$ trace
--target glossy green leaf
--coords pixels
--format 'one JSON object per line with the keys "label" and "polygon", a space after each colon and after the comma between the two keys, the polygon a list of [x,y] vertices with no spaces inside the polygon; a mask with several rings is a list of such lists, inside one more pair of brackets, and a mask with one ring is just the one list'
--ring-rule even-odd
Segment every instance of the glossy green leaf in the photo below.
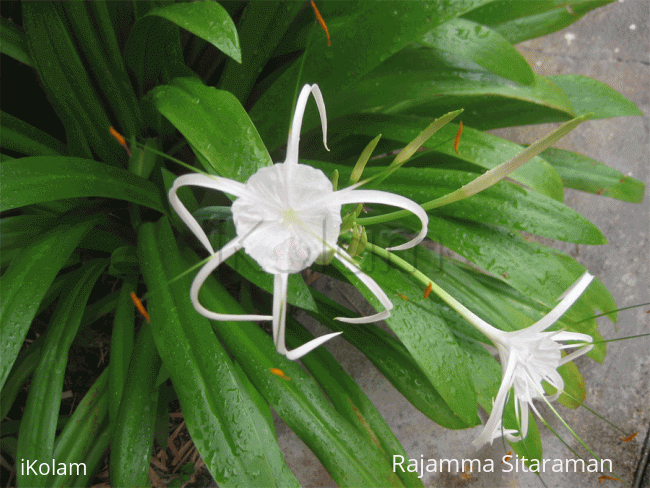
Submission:
{"label": "glossy green leaf", "polygon": [[252,88],[270,57],[297,13],[304,5],[303,1],[296,0],[288,2],[269,2],[264,0],[248,2],[237,27],[241,41],[241,58],[235,62],[235,57],[227,60],[219,80],[219,88],[230,92],[244,105]]}
{"label": "glossy green leaf", "polygon": [[31,56],[40,79],[44,86],[49,98],[66,129],[68,149],[72,155],[92,158],[92,150],[105,162],[114,165],[120,165],[125,159],[121,152],[116,150],[108,130],[111,123],[100,101],[63,21],[55,5],[49,2],[24,3],[22,11]]}
{"label": "glossy green leaf", "polygon": [[[55,488],[70,484],[71,479],[78,473],[71,463],[78,463],[84,458],[86,453],[91,450],[107,423],[108,405],[108,370],[104,371],[84,396],[67,423],[61,434],[57,437],[52,456],[59,463],[63,463],[67,466],[71,466],[70,472],[65,475],[56,475],[52,472],[48,479],[48,487]],[[86,467],[79,466],[79,474],[83,474]]]}
{"label": "glossy green leaf", "polygon": [[66,153],[65,146],[48,134],[40,130],[5,112],[0,112],[0,125],[2,132],[2,137],[0,140],[0,147],[24,154],[33,156],[44,155],[61,155]]}
{"label": "glossy green leaf", "polygon": [[0,219],[0,235],[2,235],[1,248],[3,253],[13,249],[17,249],[29,244],[36,236],[41,235],[46,231],[47,227],[53,223],[54,219],[41,215],[19,215],[15,216],[11,216]]}
{"label": "glossy green leaf", "polygon": [[95,442],[90,449],[84,458],[84,463],[86,467],[86,473],[75,477],[70,481],[69,486],[89,486],[91,480],[100,467],[109,446],[110,438],[110,427],[106,426],[102,432],[97,436]]}
{"label": "glossy green leaf", "polygon": [[191,2],[189,3],[179,3],[152,10],[145,15],[150,16],[156,16],[164,18],[170,21],[207,41],[232,58],[241,63],[241,53],[237,31],[233,22],[225,9],[219,4],[215,2]]}
{"label": "glossy green leaf", "polygon": [[286,466],[272,431],[240,382],[231,361],[214,335],[207,320],[196,312],[189,298],[189,278],[180,279],[167,286],[167,282],[183,268],[168,221],[162,219],[155,230],[153,224],[144,224],[140,231],[139,248],[144,276],[150,290],[148,303],[154,337],[181,403],[190,435],[212,474],[221,486],[239,486],[243,483],[248,486],[296,486],[297,482]]}
{"label": "glossy green leaf", "polygon": [[[429,211],[434,215],[500,226],[515,230],[524,231],[559,240],[589,244],[603,244],[607,241],[597,227],[572,209],[554,200],[522,187],[505,181],[502,181],[470,197]],[[429,168],[402,168],[385,181],[380,188],[385,191],[400,194],[421,204],[432,201],[455,190],[468,183],[479,175],[473,173]],[[382,171],[378,168],[367,169],[367,177]],[[331,166],[316,162],[317,166],[327,172]],[[341,175],[345,178],[349,173],[349,168],[341,168]],[[361,225],[365,221],[360,219]]]}
{"label": "glossy green leaf", "polygon": [[205,167],[209,171],[245,183],[250,176],[262,167],[269,166],[272,162],[264,145],[246,112],[237,99],[228,92],[205,86],[198,79],[176,78],[173,85],[158,86],[153,92],[153,98],[156,108],[183,134],[195,151],[201,154],[209,163],[211,167]]}
{"label": "glossy green leaf", "polygon": [[[430,381],[452,410],[467,424],[474,425],[478,422],[476,396],[466,364],[465,354],[459,347],[446,322],[438,316],[424,313],[420,300],[393,300],[394,307],[386,322],[401,341]],[[372,278],[391,298],[400,295],[417,297],[423,291],[420,286],[396,269],[384,263],[377,263],[377,256],[366,254],[358,263],[362,271]],[[364,287],[356,276],[335,260],[334,266],[363,293],[373,306],[381,311],[381,305],[371,292]]]}
{"label": "glossy green leaf", "polygon": [[164,207],[159,189],[156,185],[123,169],[110,167],[92,160],[70,157],[56,157],[38,156],[18,159],[3,163],[0,167],[0,190],[3,196],[1,210],[5,210],[43,202],[76,197],[104,197],[128,200],[163,212]]}
{"label": "glossy green leaf", "polygon": [[120,290],[113,325],[111,340],[108,387],[108,403],[110,419],[112,425],[116,424],[126,377],[131,359],[134,344],[135,328],[135,313],[134,304],[129,293],[136,291],[136,284],[135,279],[131,278],[124,281]]}
{"label": "glossy green leaf", "polygon": [[[183,76],[191,77],[196,75],[190,68],[185,65],[179,28],[173,23],[161,21],[155,17],[143,17],[157,6],[154,2],[140,1],[134,4],[135,16],[138,20],[129,31],[124,53],[124,60],[135,81],[137,93],[140,98],[161,82],[168,83],[176,77]],[[143,114],[147,119],[144,105],[143,107]]]}
{"label": "glossy green leaf", "polygon": [[503,37],[497,32],[478,23],[461,18],[455,18],[434,29],[423,36],[420,42],[436,50],[444,51],[462,59],[476,64],[502,77],[524,85],[531,85],[534,81],[534,73],[523,56]]}
{"label": "glossy green leaf", "polygon": [[0,394],[0,414],[3,419],[7,416],[20,390],[32,374],[40,362],[40,356],[45,339],[45,336],[41,336],[19,355],[13,365]]}
{"label": "glossy green leaf", "polygon": [[[523,146],[484,132],[465,126],[460,139],[458,154],[454,148],[454,141],[459,128],[458,124],[450,123],[434,134],[423,146],[432,150],[421,154],[416,154],[406,166],[440,166],[449,161],[448,165],[452,170],[461,161],[489,170],[514,157],[523,150]],[[413,140],[424,127],[434,120],[429,117],[421,117],[397,115],[360,114],[342,118],[331,124],[330,133],[342,136],[353,136],[360,133],[371,138],[380,133],[387,139],[392,139],[403,145]],[[563,202],[563,188],[561,179],[552,166],[537,155],[510,174],[510,178],[521,183],[542,194]],[[333,154],[326,159],[338,161],[337,147],[334,143],[330,143]]]}
{"label": "glossy green leaf", "polygon": [[[87,263],[76,272],[77,279],[71,282],[71,288],[58,303],[50,322],[38,365],[31,383],[27,402],[21,423],[18,440],[18,457],[28,459],[50,459],[53,454],[56,429],[65,372],[68,360],[68,351],[77,333],[86,302],[95,283],[108,263],[104,260],[94,260]],[[17,472],[18,484],[24,486],[48,486],[47,477],[26,473]]]}
{"label": "glossy green leaf", "polygon": [[0,16],[0,53],[5,54],[28,66],[32,66],[32,62],[28,52],[27,42],[24,33],[21,28],[8,19]]}
{"label": "glossy green leaf", "polygon": [[[310,372],[328,396],[337,410],[371,442],[382,450],[385,458],[392,462],[393,456],[398,455],[408,458],[406,452],[377,409],[359,386],[342,368],[335,358],[325,348],[319,347],[301,359],[302,363]],[[287,340],[289,347],[294,348],[315,338],[294,317],[287,317],[288,331]],[[422,482],[414,472],[403,473],[396,469],[397,474],[405,486],[423,487]]]}
{"label": "glossy green leaf", "polygon": [[[239,362],[249,378],[275,411],[317,456],[339,486],[400,486],[400,481],[375,446],[367,442],[365,438],[337,412],[323,394],[316,382],[296,363],[278,354],[271,338],[252,322],[215,322],[214,329],[220,339]],[[201,301],[208,309],[224,313],[243,313],[241,307],[221,286],[217,281],[209,278],[201,291]],[[288,381],[270,372],[271,367],[279,369],[292,380]]]}
{"label": "glossy green leaf", "polygon": [[606,118],[635,115],[643,115],[642,111],[631,101],[621,94],[604,83],[589,77],[580,75],[564,74],[560,75],[547,76],[546,79],[559,87],[569,99],[577,115],[592,113],[594,118]]}
{"label": "glossy green leaf", "polygon": [[53,229],[23,249],[0,279],[2,301],[0,305],[0,355],[3,359],[0,363],[0,385],[3,385],[16,358],[41,301],[61,268],[84,235],[99,223],[97,218],[90,218],[81,221],[73,222],[62,222]]}
{"label": "glossy green leaf", "polygon": [[381,64],[346,92],[330,95],[323,93],[331,117],[358,112],[390,114],[408,114],[427,117],[436,116],[461,108],[465,109],[462,117],[465,125],[480,129],[571,119],[576,115],[570,101],[561,89],[545,78],[535,74],[533,83],[521,84],[502,77],[480,66],[449,53],[432,49],[407,47]]}
{"label": "glossy green leaf", "polygon": [[140,273],[139,266],[139,260],[137,254],[137,250],[135,246],[123,246],[115,249],[111,255],[111,263],[109,267],[109,274],[120,277],[123,276],[136,276]]}
{"label": "glossy green leaf", "polygon": [[616,199],[633,203],[642,203],[645,191],[645,184],[639,180],[626,175],[600,162],[580,154],[560,149],[550,148],[540,154],[558,173],[562,179],[563,184],[567,187]]}
{"label": "glossy green leaf", "polygon": [[450,429],[464,429],[472,426],[466,424],[451,410],[404,346],[396,339],[377,327],[365,324],[347,324],[333,319],[340,316],[354,316],[354,314],[332,300],[316,291],[312,290],[319,307],[319,314],[308,313],[334,331],[342,331],[345,339],[366,355],[366,356],[391,383],[411,404],[436,423]]}
{"label": "glossy green leaf", "polygon": [[149,486],[149,466],[154,437],[154,429],[158,399],[158,388],[155,381],[161,366],[161,360],[149,324],[141,328],[133,348],[132,358],[124,383],[123,393],[116,420],[111,426],[111,453],[110,474],[111,484],[115,486]]}
{"label": "glossy green leaf", "polygon": [[[323,93],[329,117],[333,119],[353,111],[361,102],[352,94],[357,83],[368,73],[386,60],[390,56],[399,52],[401,57],[404,48],[435,27],[487,2],[487,0],[471,0],[460,2],[448,0],[428,0],[419,2],[388,1],[360,3],[336,25],[331,25],[329,29],[332,42],[331,47],[325,42],[311,42],[305,54],[280,76],[258,101],[250,112],[252,119],[269,148],[275,148],[284,143],[288,130],[296,88],[305,83],[317,82]],[[305,132],[317,126],[318,120],[314,111],[306,114],[303,127]],[[386,93],[393,91],[392,87],[384,89]],[[456,106],[440,114],[460,108]]]}
{"label": "glossy green leaf", "polygon": [[[453,250],[492,274],[500,277],[523,294],[540,301],[548,306],[552,305],[559,296],[585,272],[585,267],[570,258],[557,251],[532,242],[527,242],[518,234],[482,224],[430,216],[428,237]],[[611,294],[596,279],[594,284],[584,293],[577,303],[584,302],[603,311],[612,310],[616,308]],[[416,227],[417,223],[409,221],[409,226]]]}
{"label": "glossy green leaf", "polygon": [[[112,33],[107,29],[100,32],[91,18],[91,12],[92,4],[83,2],[63,2],[61,5],[78,41],[78,48],[86,63],[90,72],[101,88],[102,93],[109,103],[113,113],[119,123],[119,128],[126,135],[127,139],[137,135],[137,124],[139,117],[139,105],[122,60],[118,59],[119,64],[114,64],[108,59],[106,41],[99,34]],[[114,51],[118,46],[112,45]],[[101,15],[101,19],[108,20]]]}
{"label": "glossy green leaf", "polygon": [[499,32],[510,42],[514,44],[533,38],[543,36],[562,29],[578,20],[589,11],[612,2],[615,0],[539,0],[523,2],[519,0],[494,0],[488,4],[480,7],[462,16],[488,26]]}

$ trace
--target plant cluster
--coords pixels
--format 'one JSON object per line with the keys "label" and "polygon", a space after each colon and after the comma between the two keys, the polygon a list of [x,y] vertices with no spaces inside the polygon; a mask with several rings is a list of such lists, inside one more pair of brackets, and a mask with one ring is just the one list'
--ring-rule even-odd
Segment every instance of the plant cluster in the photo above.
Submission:
{"label": "plant cluster", "polygon": [[[516,2],[507,0],[150,2],[98,1],[3,1],[0,37],[4,78],[0,149],[1,232],[0,377],[3,457],[13,460],[17,486],[87,486],[108,455],[112,486],[148,486],[152,445],[166,446],[170,402],[178,401],[194,445],[219,486],[298,486],[278,446],[271,414],[272,408],[317,456],[340,486],[423,486],[416,472],[392,472],[391,456],[407,454],[374,405],[321,343],[346,340],[358,348],[415,407],[444,428],[463,429],[479,425],[479,407],[491,414],[477,444],[503,437],[530,461],[543,456],[533,399],[554,400],[575,409],[585,397],[586,385],[572,360],[583,353],[601,363],[606,354],[594,311],[610,312],[617,307],[609,291],[572,257],[526,239],[524,232],[581,245],[606,243],[597,227],[562,202],[565,187],[631,202],[643,200],[644,184],[585,156],[550,146],[584,120],[641,114],[630,101],[599,81],[577,75],[538,76],[512,44],[564,28],[589,11],[613,0]],[[355,285],[379,313],[362,318],[305,283],[306,268]],[[62,394],[69,385],[73,361],[100,338],[107,353],[75,405],[62,409]],[[488,129],[562,121],[562,126],[525,148],[484,132]],[[86,472],[24,473],[20,459],[86,464]],[[316,340],[291,314],[299,308],[333,331]],[[466,259],[447,258],[420,244],[427,237]],[[384,319],[394,336],[371,323]],[[257,322],[273,324],[270,336]],[[312,93],[319,111],[307,104]],[[501,363],[488,351],[495,346]]]}

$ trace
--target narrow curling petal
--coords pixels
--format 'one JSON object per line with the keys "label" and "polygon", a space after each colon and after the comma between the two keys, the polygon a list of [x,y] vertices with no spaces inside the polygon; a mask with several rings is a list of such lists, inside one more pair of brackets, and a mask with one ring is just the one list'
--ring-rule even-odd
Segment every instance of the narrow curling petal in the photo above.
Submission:
{"label": "narrow curling petal", "polygon": [[389,251],[408,249],[417,245],[425,238],[428,230],[428,224],[429,220],[428,216],[422,207],[413,201],[405,197],[387,192],[375,190],[353,190],[345,189],[334,193],[333,197],[338,204],[357,203],[363,202],[368,203],[376,203],[395,206],[408,210],[417,216],[422,221],[422,228],[418,235],[412,240],[404,244],[386,249]]}
{"label": "narrow curling petal", "polygon": [[298,164],[299,142],[302,123],[307,102],[310,94],[313,93],[315,99],[319,110],[321,122],[323,130],[323,143],[328,150],[326,141],[327,129],[327,122],[325,106],[322,95],[318,86],[316,84],[312,85],[305,85],[302,89],[297,101],[295,110],[288,139],[287,148],[287,152],[285,162],[289,164],[288,169],[291,165]]}
{"label": "narrow curling petal", "polygon": [[172,207],[203,245],[210,254],[215,254],[207,236],[197,221],[178,198],[177,193],[178,189],[183,186],[198,186],[217,190],[232,194],[238,197],[248,194],[245,185],[238,182],[226,178],[212,177],[200,174],[189,174],[180,176],[174,180],[173,184],[169,191],[168,198]]}
{"label": "narrow curling petal", "polygon": [[286,347],[285,337],[286,331],[286,313],[287,303],[288,273],[280,273],[275,275],[274,280],[273,324],[273,335],[276,349],[279,353],[284,355],[289,359],[294,360],[298,359],[324,343],[330,339],[341,334],[342,332],[331,333],[314,339],[290,351]]}
{"label": "narrow curling petal", "polygon": [[341,248],[337,246],[335,257],[347,268],[354,273],[363,284],[370,290],[386,309],[385,311],[370,316],[355,318],[337,317],[334,319],[343,322],[356,324],[376,322],[390,317],[390,311],[394,306],[388,297],[378,284],[369,276],[361,271],[354,263],[351,256]]}
{"label": "narrow curling petal", "polygon": [[204,316],[214,320],[249,321],[272,320],[272,316],[257,315],[223,314],[210,311],[203,307],[199,301],[199,293],[200,289],[208,277],[220,264],[231,256],[241,248],[238,237],[227,243],[221,250],[214,254],[208,262],[200,269],[192,283],[190,290],[190,297],[196,310]]}

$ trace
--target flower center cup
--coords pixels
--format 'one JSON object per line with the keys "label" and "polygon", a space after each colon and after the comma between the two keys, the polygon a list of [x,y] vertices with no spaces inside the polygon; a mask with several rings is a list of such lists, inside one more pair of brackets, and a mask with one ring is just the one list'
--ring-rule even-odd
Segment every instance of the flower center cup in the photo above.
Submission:
{"label": "flower center cup", "polygon": [[232,210],[236,230],[244,250],[268,273],[297,273],[310,266],[323,254],[336,245],[341,227],[341,205],[322,197],[333,194],[332,184],[322,171],[305,165],[294,165],[291,169],[292,173],[289,179],[285,173],[284,163],[277,163],[272,166],[259,169],[246,183],[248,193],[233,202]]}

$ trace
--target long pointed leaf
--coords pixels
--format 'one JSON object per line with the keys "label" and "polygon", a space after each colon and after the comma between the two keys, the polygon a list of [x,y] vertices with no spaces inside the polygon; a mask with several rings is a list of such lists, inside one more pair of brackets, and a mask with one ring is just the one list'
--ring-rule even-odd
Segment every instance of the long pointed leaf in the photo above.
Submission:
{"label": "long pointed leaf", "polygon": [[99,219],[91,218],[80,222],[68,223],[63,222],[42,237],[23,249],[0,279],[2,300],[0,304],[0,355],[3,359],[0,363],[0,386],[4,385],[7,376],[16,358],[41,301],[63,265],[85,234],[98,224]]}
{"label": "long pointed leaf", "polygon": [[[46,460],[53,458],[55,435],[65,372],[68,359],[68,351],[75,337],[80,324],[86,302],[95,283],[108,263],[105,259],[85,264],[76,274],[78,279],[71,283],[72,288],[58,304],[50,323],[38,366],[31,384],[26,406],[20,427],[18,442],[18,458]],[[19,472],[17,474],[18,484],[24,486],[48,486],[48,477]]]}
{"label": "long pointed leaf", "polygon": [[155,230],[152,224],[143,225],[140,232],[139,249],[144,275],[150,290],[149,308],[153,333],[164,363],[170,374],[183,409],[187,425],[194,442],[212,474],[221,486],[296,486],[297,482],[286,466],[272,432],[240,381],[231,361],[215,337],[207,320],[195,311],[189,299],[189,287],[186,279],[178,280],[170,286],[165,283],[185,266],[180,261],[169,223],[163,218]]}

